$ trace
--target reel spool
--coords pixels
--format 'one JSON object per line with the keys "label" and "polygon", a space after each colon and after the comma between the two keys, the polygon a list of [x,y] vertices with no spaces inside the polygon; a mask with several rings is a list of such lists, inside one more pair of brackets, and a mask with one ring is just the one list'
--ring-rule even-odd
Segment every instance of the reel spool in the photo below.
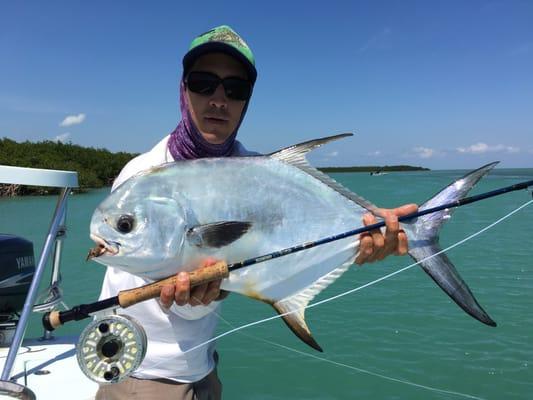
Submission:
{"label": "reel spool", "polygon": [[90,379],[101,384],[116,383],[126,378],[139,367],[145,356],[147,345],[146,335],[139,323],[129,316],[115,314],[96,319],[85,328],[81,334],[77,348],[77,359],[82,372]]}

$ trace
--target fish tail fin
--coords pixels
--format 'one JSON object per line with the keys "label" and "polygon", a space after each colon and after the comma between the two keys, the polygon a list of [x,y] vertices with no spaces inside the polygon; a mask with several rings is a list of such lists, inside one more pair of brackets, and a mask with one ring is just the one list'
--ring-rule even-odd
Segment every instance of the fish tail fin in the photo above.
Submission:
{"label": "fish tail fin", "polygon": [[272,305],[275,310],[281,315],[283,320],[295,335],[305,343],[314,349],[321,352],[323,351],[321,347],[313,337],[309,328],[305,320],[305,311],[308,304],[312,299],[341,276],[352,265],[352,261],[344,263],[332,271],[326,274],[307,287],[289,296],[282,299],[268,301],[265,299],[261,299]]}
{"label": "fish tail fin", "polygon": [[[441,250],[438,242],[440,229],[444,222],[451,217],[452,209],[447,209],[422,216],[411,222],[403,224],[409,243],[409,254],[436,283],[448,296],[467,313],[481,322],[490,326],[496,326],[496,322],[487,314],[477,301],[468,286],[461,277],[453,264],[444,253],[438,254]],[[492,169],[499,162],[493,162],[473,171],[449,185],[419,207],[420,211],[464,198],[476,183]]]}

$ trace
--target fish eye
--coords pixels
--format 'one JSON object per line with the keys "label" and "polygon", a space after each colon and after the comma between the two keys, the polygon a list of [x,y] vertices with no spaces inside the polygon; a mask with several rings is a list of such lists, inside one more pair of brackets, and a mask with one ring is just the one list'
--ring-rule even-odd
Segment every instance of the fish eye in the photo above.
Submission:
{"label": "fish eye", "polygon": [[117,221],[116,227],[119,232],[123,233],[127,233],[131,232],[134,226],[134,218],[133,216],[128,214],[124,214],[119,217]]}

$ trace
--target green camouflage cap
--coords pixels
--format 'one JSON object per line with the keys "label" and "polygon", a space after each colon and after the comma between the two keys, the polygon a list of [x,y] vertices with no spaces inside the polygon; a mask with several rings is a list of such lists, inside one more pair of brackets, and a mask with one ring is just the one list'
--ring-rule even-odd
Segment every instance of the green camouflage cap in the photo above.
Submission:
{"label": "green camouflage cap", "polygon": [[203,33],[194,39],[191,43],[189,50],[185,55],[183,59],[183,70],[185,75],[198,57],[204,54],[216,52],[221,52],[234,57],[240,61],[247,69],[250,80],[254,83],[257,76],[257,72],[255,66],[255,59],[251,50],[244,40],[231,28],[226,25],[222,25]]}

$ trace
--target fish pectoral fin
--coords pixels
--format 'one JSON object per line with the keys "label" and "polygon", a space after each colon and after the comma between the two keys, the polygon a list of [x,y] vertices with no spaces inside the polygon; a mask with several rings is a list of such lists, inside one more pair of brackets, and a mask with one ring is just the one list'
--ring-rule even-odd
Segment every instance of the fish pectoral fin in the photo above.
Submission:
{"label": "fish pectoral fin", "polygon": [[314,340],[305,320],[305,307],[307,304],[308,300],[298,295],[295,295],[272,304],[273,308],[281,315],[283,320],[296,336],[297,336],[305,343],[314,349],[321,352],[323,351],[319,344]]}
{"label": "fish pectoral fin", "polygon": [[190,243],[198,247],[202,247],[219,248],[228,245],[241,237],[249,230],[252,225],[252,222],[234,221],[220,221],[220,222],[198,225],[191,228],[186,232],[187,239]]}

